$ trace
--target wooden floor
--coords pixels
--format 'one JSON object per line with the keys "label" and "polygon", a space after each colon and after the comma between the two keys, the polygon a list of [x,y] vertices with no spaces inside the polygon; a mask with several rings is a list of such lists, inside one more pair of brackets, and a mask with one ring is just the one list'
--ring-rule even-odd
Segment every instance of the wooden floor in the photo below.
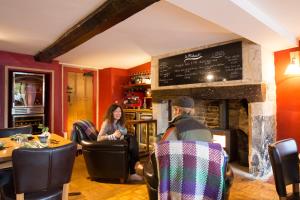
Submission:
{"label": "wooden floor", "polygon": [[[84,161],[82,155],[76,158],[72,179],[70,186],[70,192],[81,192],[81,195],[73,196],[68,197],[71,200],[148,200],[147,190],[144,183],[135,184],[131,183],[122,184],[116,183],[102,183],[89,180]],[[275,189],[275,185],[270,183],[265,182],[258,180],[252,180],[241,176],[235,175],[234,181],[232,187],[231,186],[230,200],[277,200],[278,198]]]}

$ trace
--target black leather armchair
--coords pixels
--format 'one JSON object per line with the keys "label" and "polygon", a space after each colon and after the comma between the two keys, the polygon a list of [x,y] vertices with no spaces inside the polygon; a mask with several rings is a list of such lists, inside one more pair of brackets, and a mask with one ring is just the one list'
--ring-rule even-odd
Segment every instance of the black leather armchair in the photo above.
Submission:
{"label": "black leather armchair", "polygon": [[120,182],[123,183],[127,180],[129,168],[128,167],[128,146],[126,140],[108,141],[103,141],[99,142],[82,140],[81,142],[83,155],[86,163],[87,168],[89,175],[92,180],[103,178],[112,179],[120,179]]}
{"label": "black leather armchair", "polygon": [[119,179],[122,184],[127,180],[129,172],[128,161],[128,144],[126,140],[102,141],[94,141],[89,138],[85,133],[83,129],[75,123],[73,126],[76,141],[82,146],[82,151],[88,172],[91,180],[104,179]]}
{"label": "black leather armchair", "polygon": [[[158,198],[158,179],[157,164],[156,160],[155,153],[152,153],[149,157],[149,159],[144,167],[144,177],[147,187],[148,192],[149,200],[157,200]],[[225,192],[222,199],[227,200],[229,199],[230,189],[231,186],[233,181],[233,173],[229,166],[228,166],[226,162],[226,166],[225,183]]]}
{"label": "black leather armchair", "polygon": [[149,200],[157,200],[158,198],[158,176],[156,159],[154,151],[149,157],[148,161],[147,162],[144,166],[144,177],[146,184],[148,192]]}
{"label": "black leather armchair", "polygon": [[68,185],[70,181],[76,152],[76,143],[72,143],[66,145],[54,148],[44,148],[40,149],[36,148],[21,148],[14,150],[12,156],[14,184],[14,190],[9,190],[10,188],[4,191],[5,195],[5,199],[22,199],[30,200],[31,199],[47,200],[54,199],[68,199]]}
{"label": "black leather armchair", "polygon": [[[299,192],[299,184],[300,180],[299,173],[299,162],[297,145],[294,139],[286,139],[274,143],[270,145],[268,149],[274,176],[276,188],[277,193],[280,199],[300,199]],[[286,186],[291,184],[293,185],[293,193],[287,194]]]}
{"label": "black leather armchair", "polygon": [[[0,129],[0,138],[7,137],[17,134],[32,134],[32,127],[31,125],[27,125],[27,126],[16,127],[10,128],[4,128]],[[0,172],[0,200],[2,195],[3,197],[3,186],[7,185],[10,181],[12,177],[12,169],[10,168],[6,169],[1,169]]]}

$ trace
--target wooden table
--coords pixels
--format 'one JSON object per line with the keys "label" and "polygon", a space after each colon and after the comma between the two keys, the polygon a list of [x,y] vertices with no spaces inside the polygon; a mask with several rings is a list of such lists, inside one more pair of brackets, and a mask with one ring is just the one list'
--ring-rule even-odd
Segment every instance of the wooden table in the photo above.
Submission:
{"label": "wooden table", "polygon": [[[12,154],[13,150],[19,148],[21,144],[20,144],[15,141],[11,140],[11,138],[7,137],[5,138],[0,138],[0,141],[4,143],[6,148],[2,150],[0,150],[0,169],[11,167]],[[51,134],[50,140],[48,140],[48,147],[52,148],[55,147],[62,146],[71,143],[71,141],[64,138],[56,134]],[[37,135],[33,135],[35,141],[36,139],[38,142],[38,139]],[[50,142],[52,141],[58,141],[56,142]]]}

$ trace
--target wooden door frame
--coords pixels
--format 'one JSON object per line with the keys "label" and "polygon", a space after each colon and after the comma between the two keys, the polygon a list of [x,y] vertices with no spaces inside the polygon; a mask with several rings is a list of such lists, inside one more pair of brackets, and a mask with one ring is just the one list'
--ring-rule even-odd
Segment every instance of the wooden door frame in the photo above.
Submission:
{"label": "wooden door frame", "polygon": [[62,69],[63,73],[62,89],[63,95],[62,93],[63,99],[63,109],[62,107],[63,113],[63,117],[62,115],[63,121],[63,125],[62,123],[63,131],[66,132],[67,132],[68,123],[67,125],[68,119],[68,114],[67,116],[68,110],[68,98],[67,94],[68,78],[68,73],[71,72],[79,73],[92,72],[93,74],[93,106],[92,106],[94,111],[93,114],[93,118],[92,122],[98,127],[98,123],[97,125],[98,119],[97,120],[98,112],[98,98],[97,100],[98,94],[98,70],[96,69],[86,68],[82,69],[82,68],[66,66],[62,66],[63,70]]}

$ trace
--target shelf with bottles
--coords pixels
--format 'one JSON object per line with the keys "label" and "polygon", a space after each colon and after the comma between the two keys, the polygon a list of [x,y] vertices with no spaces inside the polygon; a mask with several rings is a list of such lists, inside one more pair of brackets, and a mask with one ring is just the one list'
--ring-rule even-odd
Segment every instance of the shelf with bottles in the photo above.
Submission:
{"label": "shelf with bottles", "polygon": [[139,84],[145,84],[149,85],[151,84],[151,80],[150,73],[149,71],[143,71],[145,72],[140,72],[134,73],[130,75],[130,84],[134,84],[132,85]]}
{"label": "shelf with bottles", "polygon": [[[152,110],[150,109],[125,109],[127,108],[123,109],[124,113],[152,113]],[[134,117],[128,118],[131,120],[135,120],[136,118],[134,114]]]}
{"label": "shelf with bottles", "polygon": [[151,96],[147,96],[146,97],[145,92],[126,92],[124,96],[124,102],[123,100],[124,108],[144,109],[152,109],[152,98]]}
{"label": "shelf with bottles", "polygon": [[125,108],[141,108],[143,104],[144,93],[143,92],[139,92],[127,91],[126,93],[125,91],[124,99],[123,103]]}
{"label": "shelf with bottles", "polygon": [[152,107],[151,89],[151,85],[147,83],[131,83],[128,85],[122,87],[125,89],[124,97],[124,101],[123,101],[125,109],[126,108],[131,108],[140,109],[142,108],[147,109],[151,109]]}
{"label": "shelf with bottles", "polygon": [[137,90],[144,90],[151,87],[151,84],[141,83],[134,84],[130,83],[131,84],[125,85],[123,87],[124,89]]}

